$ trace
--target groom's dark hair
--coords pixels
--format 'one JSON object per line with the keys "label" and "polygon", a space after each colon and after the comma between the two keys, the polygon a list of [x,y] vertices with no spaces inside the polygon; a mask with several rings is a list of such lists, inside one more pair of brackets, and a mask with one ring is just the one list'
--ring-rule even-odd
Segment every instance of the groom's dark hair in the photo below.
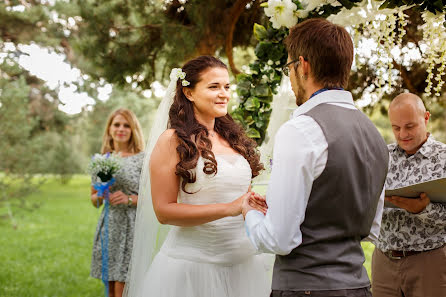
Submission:
{"label": "groom's dark hair", "polygon": [[291,28],[289,35],[285,40],[285,44],[289,55],[292,60],[297,60],[301,55],[311,65],[312,75],[316,82],[321,83],[324,87],[329,88],[341,87],[346,88],[347,86],[353,59],[353,43],[351,37],[345,29],[326,20],[321,18],[313,18],[298,24]]}

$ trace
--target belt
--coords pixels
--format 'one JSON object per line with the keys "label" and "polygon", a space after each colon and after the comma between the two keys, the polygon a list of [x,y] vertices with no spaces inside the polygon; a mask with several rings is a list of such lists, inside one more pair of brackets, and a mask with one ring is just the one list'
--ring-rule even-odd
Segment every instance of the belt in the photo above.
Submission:
{"label": "belt", "polygon": [[391,250],[383,253],[389,258],[393,260],[399,260],[405,257],[406,257],[418,254],[424,252],[422,251],[403,251]]}
{"label": "belt", "polygon": [[429,250],[421,251],[404,251],[392,250],[385,252],[383,252],[387,257],[393,260],[399,260],[406,257],[418,254],[425,252],[427,252],[442,248],[446,245],[443,245],[440,247]]}

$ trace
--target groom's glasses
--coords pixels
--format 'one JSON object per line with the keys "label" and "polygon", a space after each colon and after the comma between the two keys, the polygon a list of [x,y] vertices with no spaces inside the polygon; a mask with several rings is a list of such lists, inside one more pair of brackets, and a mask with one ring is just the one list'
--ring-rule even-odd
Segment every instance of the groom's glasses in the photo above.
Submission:
{"label": "groom's glasses", "polygon": [[295,59],[297,60],[294,60],[286,64],[282,67],[282,71],[284,75],[289,76],[290,70],[289,71],[289,66],[294,63],[296,68],[300,63],[299,59]]}

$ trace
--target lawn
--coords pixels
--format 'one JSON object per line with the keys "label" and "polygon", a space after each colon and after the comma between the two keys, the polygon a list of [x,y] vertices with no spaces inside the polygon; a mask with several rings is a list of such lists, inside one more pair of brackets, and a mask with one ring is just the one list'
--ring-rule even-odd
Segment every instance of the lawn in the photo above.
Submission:
{"label": "lawn", "polygon": [[47,296],[78,297],[100,296],[104,293],[101,281],[89,277],[89,270],[92,242],[99,211],[91,205],[89,198],[89,179],[85,176],[73,178],[68,185],[61,185],[58,180],[53,180],[46,183],[41,190],[28,198],[34,202],[40,203],[40,207],[32,211],[14,210],[18,227],[14,230],[9,221],[0,221],[0,228],[1,236],[0,241],[1,250],[0,257],[0,297],[43,297]]}
{"label": "lawn", "polygon": [[[0,244],[1,248],[0,259],[1,266],[0,273],[0,297],[78,297],[103,296],[103,285],[99,280],[89,277],[90,266],[91,248],[99,211],[91,205],[89,198],[89,179],[85,176],[77,176],[66,185],[61,185],[58,180],[52,180],[46,183],[37,194],[31,195],[28,199],[41,205],[33,211],[14,210],[15,218],[17,222],[17,229],[13,229],[10,221],[0,221]],[[367,260],[365,266],[370,272],[370,261],[373,245],[367,243],[363,245]]]}

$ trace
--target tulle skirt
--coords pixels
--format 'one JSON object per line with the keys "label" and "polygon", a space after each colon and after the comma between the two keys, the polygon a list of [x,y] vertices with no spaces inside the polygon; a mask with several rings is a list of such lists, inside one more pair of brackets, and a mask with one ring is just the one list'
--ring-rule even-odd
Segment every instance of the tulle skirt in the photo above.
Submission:
{"label": "tulle skirt", "polygon": [[154,297],[267,297],[270,295],[271,285],[271,274],[269,270],[272,258],[266,255],[254,255],[237,264],[219,264],[194,261],[176,258],[167,255],[161,251],[156,256],[146,275],[143,288],[142,287],[139,296]]}

